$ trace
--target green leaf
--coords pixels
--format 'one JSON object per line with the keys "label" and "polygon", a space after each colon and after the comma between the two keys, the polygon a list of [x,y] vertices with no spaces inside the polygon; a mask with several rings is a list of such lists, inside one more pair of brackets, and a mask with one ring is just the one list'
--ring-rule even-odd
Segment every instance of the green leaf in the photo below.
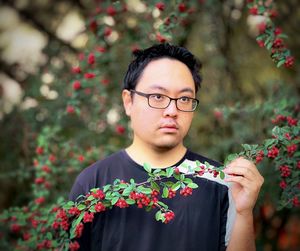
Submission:
{"label": "green leaf", "polygon": [[265,147],[268,148],[274,144],[276,140],[274,139],[267,139],[264,143]]}
{"label": "green leaf", "polygon": [[145,162],[143,166],[146,171],[146,172],[151,173],[151,171],[152,169],[150,164],[146,163]]}
{"label": "green leaf", "polygon": [[128,184],[122,183],[119,185],[119,188],[124,189],[128,187]]}
{"label": "green leaf", "polygon": [[87,205],[81,204],[77,206],[78,210],[82,211],[83,210],[87,207],[85,206]]}
{"label": "green leaf", "polygon": [[141,192],[145,194],[151,194],[152,193],[152,189],[151,188],[147,188],[140,186],[139,188],[138,186],[138,190],[137,188],[138,192]]}
{"label": "green leaf", "polygon": [[169,190],[166,186],[163,188],[163,192],[162,196],[163,198],[167,198],[169,193]]}
{"label": "green leaf", "polygon": [[167,181],[166,183],[165,181],[165,185],[168,187],[172,187],[174,184],[175,183],[171,181]]}
{"label": "green leaf", "polygon": [[70,235],[70,239],[73,239],[75,236],[75,231],[76,227],[81,221],[85,213],[86,212],[82,211],[77,219],[72,222],[71,232]]}
{"label": "green leaf", "polygon": [[192,188],[194,189],[199,187],[198,186],[196,183],[190,183],[186,186]]}
{"label": "green leaf", "polygon": [[159,211],[157,211],[155,215],[155,219],[158,221],[162,219],[162,213],[159,209]]}
{"label": "green leaf", "polygon": [[157,204],[158,204],[163,207],[163,208],[168,209],[168,206],[164,203],[160,201],[158,201]]}
{"label": "green leaf", "polygon": [[251,150],[251,146],[248,144],[242,144],[242,146],[245,150],[246,151],[250,151]]}
{"label": "green leaf", "polygon": [[281,66],[285,63],[285,59],[278,61],[276,66],[279,68]]}
{"label": "green leaf", "polygon": [[193,183],[192,179],[188,178],[186,178],[182,181],[186,183],[186,184]]}
{"label": "green leaf", "polygon": [[95,199],[93,195],[91,195],[86,199],[89,201],[91,201]]}
{"label": "green leaf", "polygon": [[130,205],[131,205],[135,204],[135,200],[129,198],[125,200],[127,201],[126,202]]}
{"label": "green leaf", "polygon": [[119,197],[114,197],[113,199],[112,197],[111,203],[112,205],[116,204],[119,199]]}
{"label": "green leaf", "polygon": [[103,187],[103,191],[104,193],[108,191],[111,187],[111,186],[112,185],[108,184]]}
{"label": "green leaf", "polygon": [[167,177],[171,177],[174,172],[174,168],[170,167],[172,168],[167,168],[166,171],[166,175]]}
{"label": "green leaf", "polygon": [[181,182],[179,181],[177,182],[176,183],[172,185],[171,189],[174,191],[176,191],[180,188],[181,184]]}
{"label": "green leaf", "polygon": [[47,232],[46,237],[48,240],[52,240],[53,237],[51,232]]}
{"label": "green leaf", "polygon": [[130,186],[125,189],[124,190],[122,194],[122,195],[127,196],[132,192],[133,188]]}
{"label": "green leaf", "polygon": [[219,175],[222,180],[225,178],[225,173],[223,171],[219,171]]}
{"label": "green leaf", "polygon": [[150,184],[152,189],[155,190],[159,191],[160,189],[159,185],[155,182],[153,180]]}

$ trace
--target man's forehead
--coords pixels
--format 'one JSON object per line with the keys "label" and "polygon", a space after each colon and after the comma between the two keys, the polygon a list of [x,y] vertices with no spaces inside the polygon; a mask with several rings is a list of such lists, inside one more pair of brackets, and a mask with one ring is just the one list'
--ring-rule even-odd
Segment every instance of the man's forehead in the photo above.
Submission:
{"label": "man's forehead", "polygon": [[[168,88],[164,86],[161,84],[152,84],[147,87],[147,89],[155,91],[156,90],[162,91],[165,92],[169,92],[171,88]],[[194,93],[194,90],[192,88],[188,87],[184,87],[184,83],[183,86],[183,87],[178,89],[177,92],[181,93],[183,92],[187,92]]]}

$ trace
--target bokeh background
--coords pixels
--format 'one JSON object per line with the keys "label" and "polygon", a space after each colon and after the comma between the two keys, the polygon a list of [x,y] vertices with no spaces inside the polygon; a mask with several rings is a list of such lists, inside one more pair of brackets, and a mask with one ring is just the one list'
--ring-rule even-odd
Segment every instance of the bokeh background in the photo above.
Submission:
{"label": "bokeh background", "polygon": [[[288,36],[284,41],[296,60],[292,68],[277,67],[271,59],[268,51],[257,44],[258,25],[265,17],[249,15],[246,0],[204,1],[142,1],[138,0],[116,1],[51,0],[2,0],[0,8],[0,205],[0,211],[15,207],[22,207],[33,199],[45,197],[49,203],[60,196],[66,197],[77,174],[92,162],[129,144],[131,132],[121,104],[121,92],[122,80],[133,50],[145,47],[164,40],[187,47],[202,61],[203,85],[199,93],[200,105],[186,141],[187,146],[211,158],[221,161],[229,154],[240,150],[243,143],[253,144],[262,142],[269,135],[272,128],[270,111],[291,101],[299,100],[300,88],[299,56],[300,50],[300,3],[296,0],[275,0],[276,14],[273,22]],[[285,208],[278,210],[281,190],[279,186],[280,175],[271,164],[266,163],[259,168],[266,179],[255,212],[255,221],[257,240],[257,250],[300,250],[300,223],[299,208]],[[170,29],[164,37],[160,27],[168,13],[172,13]],[[43,175],[43,189],[36,179],[41,177],[39,164],[43,161],[52,170]],[[42,147],[48,159],[42,159],[36,147]],[[164,10],[153,7],[159,2],[165,2]],[[80,82],[80,88],[73,87],[75,80]],[[179,4],[183,4],[184,9],[178,9]],[[91,72],[96,76],[86,76]]]}

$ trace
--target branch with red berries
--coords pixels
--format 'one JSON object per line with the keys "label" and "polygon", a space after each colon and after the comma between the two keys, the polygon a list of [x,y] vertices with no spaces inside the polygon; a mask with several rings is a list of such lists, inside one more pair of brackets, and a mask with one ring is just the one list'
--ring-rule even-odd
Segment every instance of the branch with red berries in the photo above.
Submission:
{"label": "branch with red berries", "polygon": [[256,39],[260,47],[265,47],[270,53],[272,59],[276,64],[278,68],[283,65],[288,68],[293,66],[294,62],[294,58],[291,54],[290,50],[286,46],[283,39],[287,38],[280,28],[275,26],[273,20],[278,14],[275,9],[273,0],[248,0],[247,6],[249,9],[249,14],[254,16],[258,16],[263,19],[258,26],[259,34]]}

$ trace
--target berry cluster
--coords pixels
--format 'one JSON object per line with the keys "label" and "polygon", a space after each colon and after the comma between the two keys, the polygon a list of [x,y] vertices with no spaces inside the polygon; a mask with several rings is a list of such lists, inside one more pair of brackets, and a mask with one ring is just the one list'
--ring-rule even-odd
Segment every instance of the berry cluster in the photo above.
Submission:
{"label": "berry cluster", "polygon": [[100,212],[105,211],[106,208],[102,202],[98,202],[95,206],[95,210],[96,212]]}
{"label": "berry cluster", "polygon": [[280,124],[282,122],[287,122],[289,126],[296,126],[298,122],[298,120],[297,119],[290,116],[285,116],[280,114],[278,115],[277,115],[275,119],[272,119],[272,123],[275,124]]}
{"label": "berry cluster", "polygon": [[129,206],[125,199],[121,198],[119,198],[115,205],[116,206],[120,208],[124,208],[129,207]]}
{"label": "berry cluster", "polygon": [[261,149],[257,154],[256,159],[256,164],[260,163],[263,159],[264,157],[264,153]]}
{"label": "berry cluster", "polygon": [[188,197],[186,196],[192,195],[192,193],[193,189],[189,187],[184,187],[184,188],[180,190],[180,194],[183,196]]}
{"label": "berry cluster", "polygon": [[137,193],[134,191],[132,192],[131,192],[129,197],[134,200],[136,201],[138,208],[143,208],[144,206],[148,206],[150,204],[151,200],[147,195],[141,193]]}
{"label": "berry cluster", "polygon": [[167,212],[162,215],[165,217],[164,223],[168,223],[172,220],[173,220],[175,216],[174,212],[170,211]]}
{"label": "berry cluster", "polygon": [[291,171],[289,167],[290,166],[284,165],[283,165],[279,167],[280,173],[281,171],[281,176],[287,178],[285,177],[289,177],[291,175]]}
{"label": "berry cluster", "polygon": [[76,238],[80,238],[82,236],[83,228],[84,230],[84,225],[81,221],[76,227],[75,232],[75,236]]}
{"label": "berry cluster", "polygon": [[272,148],[268,150],[268,155],[267,153],[268,158],[276,158],[277,157],[279,153],[279,149],[275,146],[272,147]]}
{"label": "berry cluster", "polygon": [[292,144],[292,145],[287,146],[287,150],[288,154],[290,157],[293,156],[293,155],[297,149],[297,145],[296,144]]}
{"label": "berry cluster", "polygon": [[172,198],[176,196],[176,191],[175,191],[170,188],[168,190],[168,198]]}
{"label": "berry cluster", "polygon": [[84,223],[91,222],[93,221],[94,217],[94,213],[85,212],[83,217],[83,221]]}
{"label": "berry cluster", "polygon": [[58,229],[60,226],[63,230],[67,231],[69,228],[69,219],[65,211],[66,210],[60,209],[57,211],[56,218],[56,219],[53,224],[53,226],[52,224],[53,229]]}

